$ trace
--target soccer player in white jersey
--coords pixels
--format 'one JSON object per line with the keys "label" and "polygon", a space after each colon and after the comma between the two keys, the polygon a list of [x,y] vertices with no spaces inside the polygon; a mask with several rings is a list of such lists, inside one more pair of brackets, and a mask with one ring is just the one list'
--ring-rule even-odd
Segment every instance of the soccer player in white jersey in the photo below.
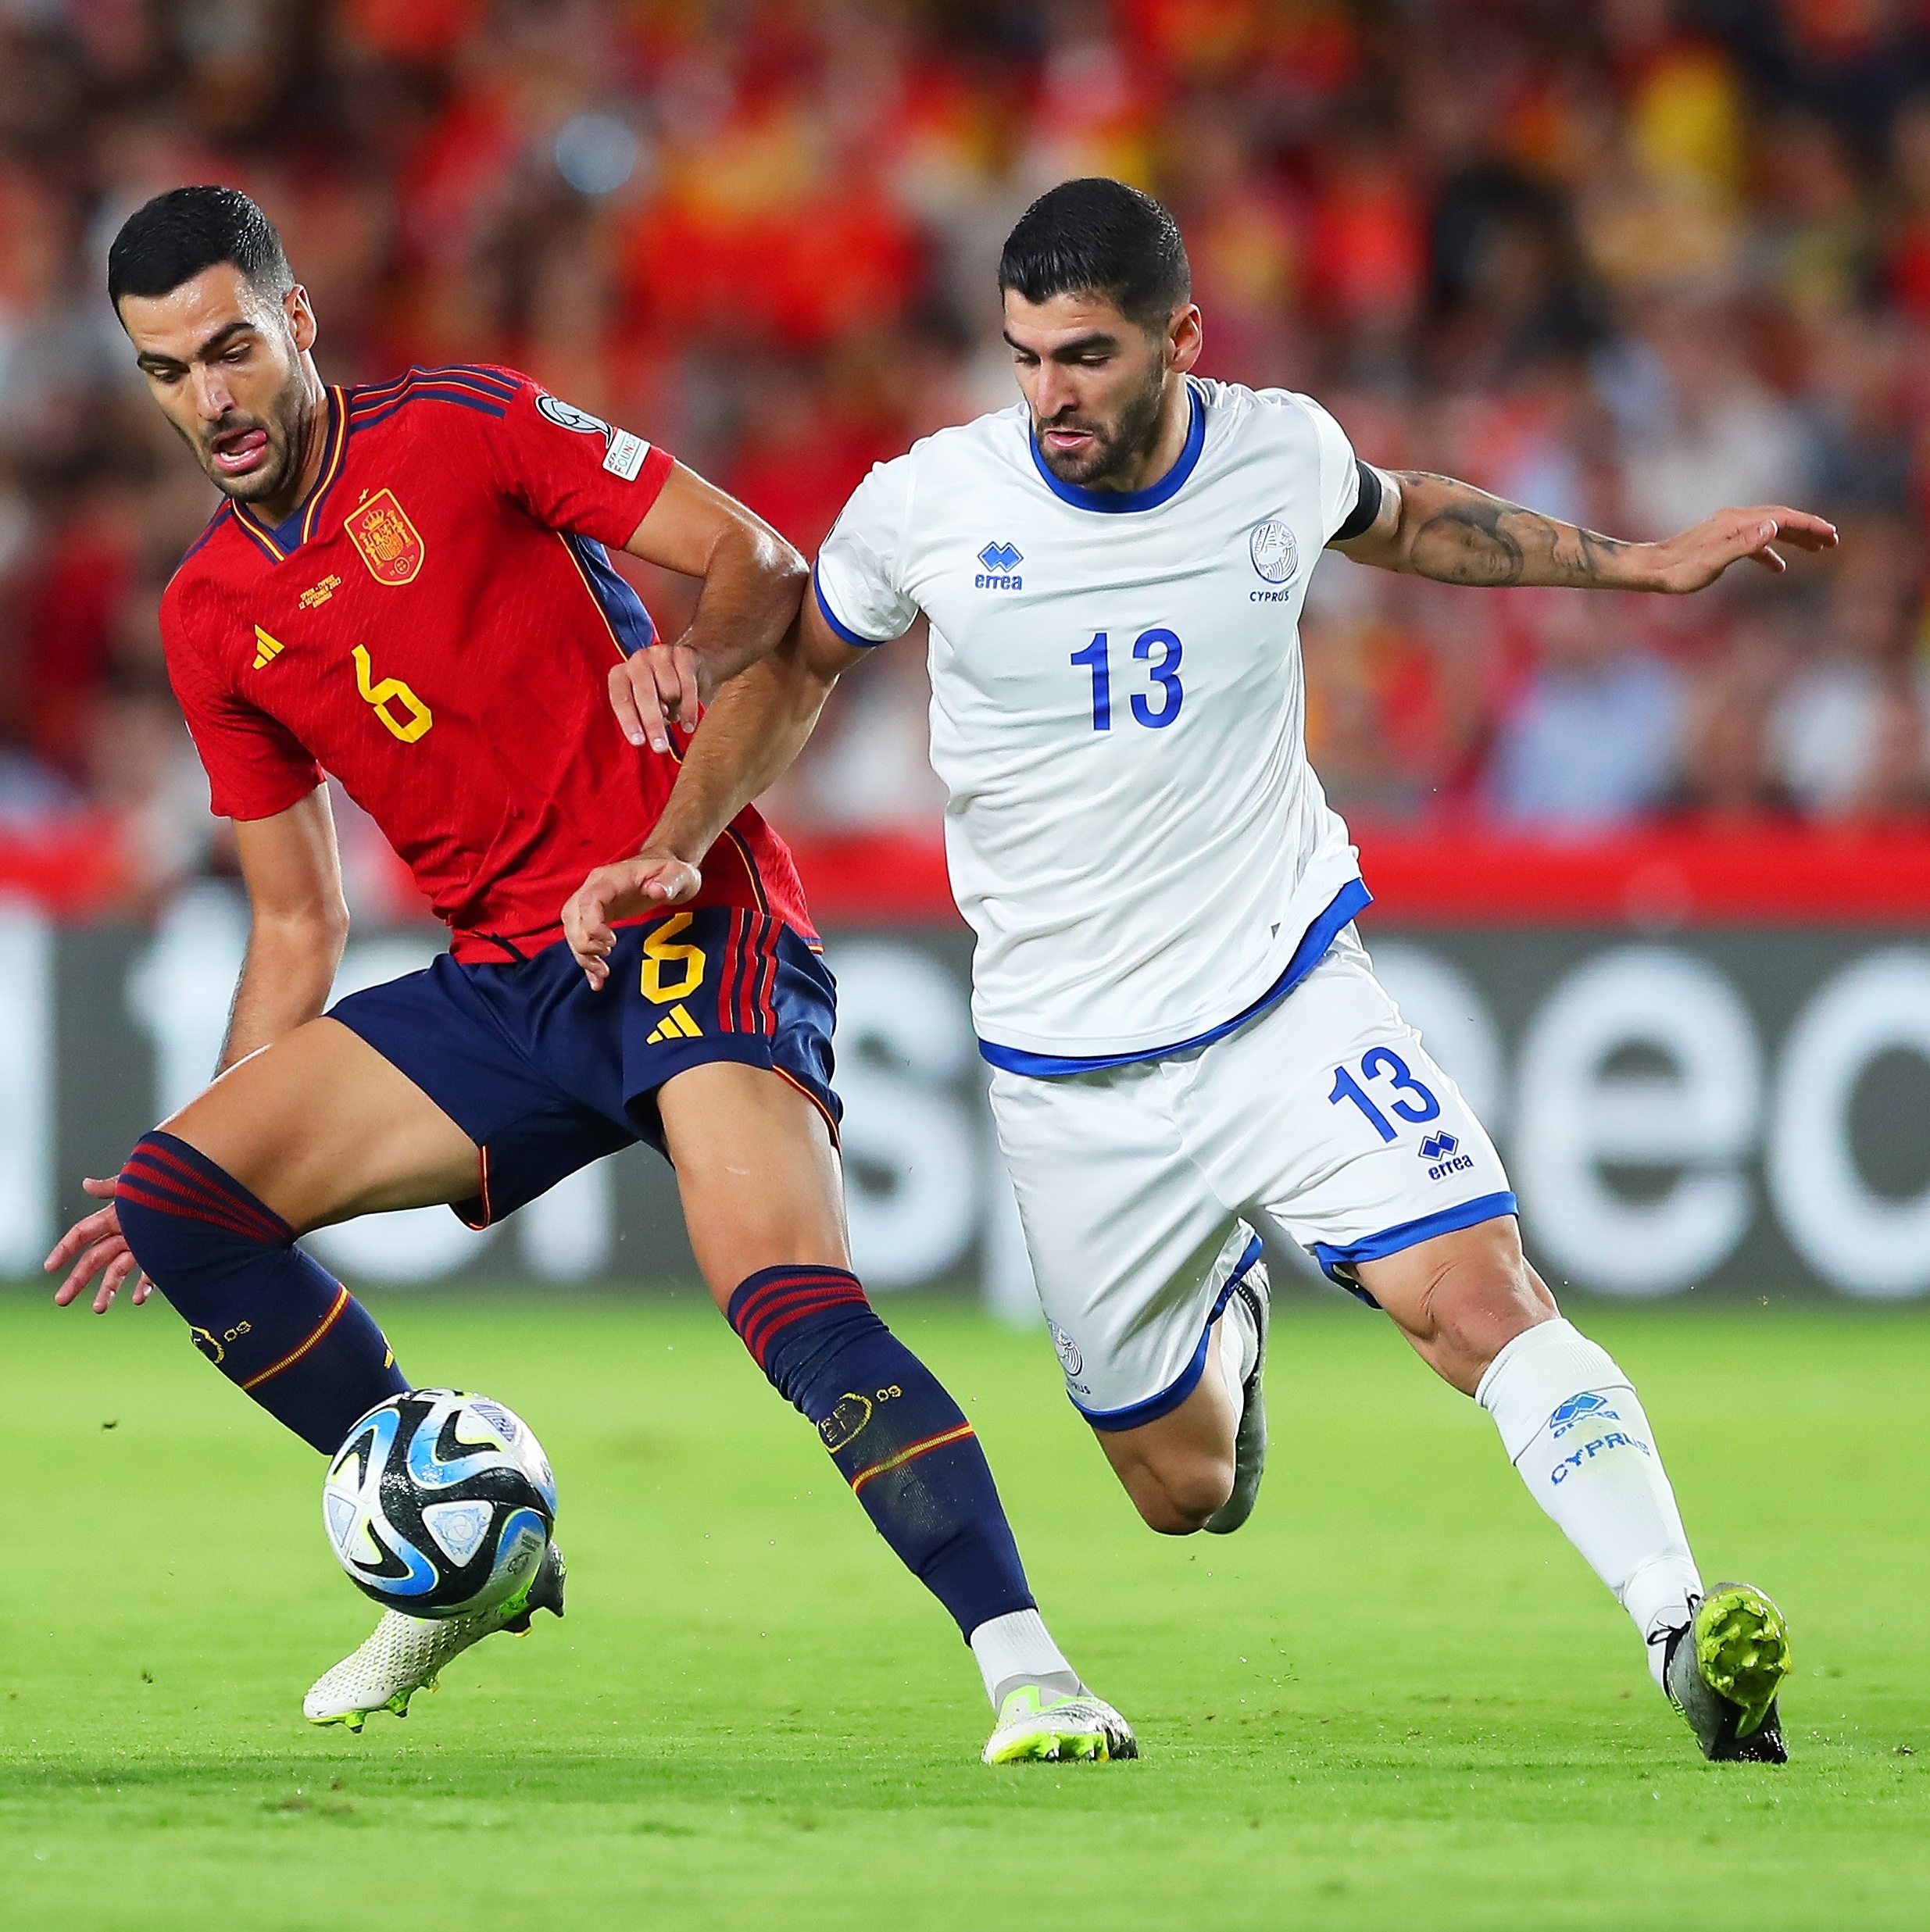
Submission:
{"label": "soccer player in white jersey", "polygon": [[[1626,1375],[1566,1320],[1521,1250],[1513,1194],[1489,1137],[1377,981],[1352,922],[1370,899],[1346,833],[1306,759],[1298,614],[1321,551],[1455,583],[1696,591],[1743,559],[1782,571],[1776,540],[1814,551],[1836,541],[1827,523],[1782,506],[1724,510],[1665,543],[1628,544],[1574,527],[1440,476],[1378,470],[1310,397],[1195,378],[1203,329],[1177,225],[1151,198],[1111,180],[1067,182],[1028,210],[1006,241],[999,279],[1022,405],[933,436],[870,473],[824,546],[799,628],[719,697],[688,752],[670,805],[641,855],[593,873],[565,911],[570,939],[593,981],[604,971],[614,923],[688,895],[722,827],[793,758],[842,671],[929,617],[933,764],[950,793],[945,826],[953,891],[975,934],[974,1014],[1038,1288],[1070,1394],[1145,1521],[1166,1534],[1235,1530],[1253,1509],[1267,1441],[1260,1384],[1269,1309],[1260,1236],[1297,1241],[1361,1298],[1384,1309],[1431,1368],[1491,1413],[1516,1470],[1634,1620],[1655,1674],[1712,1759],[1783,1759],[1775,1692],[1789,1665],[1783,1620],[1760,1590],[1700,1579],[1649,1423]],[[649,679],[620,667],[612,696],[635,742],[657,725]]]}

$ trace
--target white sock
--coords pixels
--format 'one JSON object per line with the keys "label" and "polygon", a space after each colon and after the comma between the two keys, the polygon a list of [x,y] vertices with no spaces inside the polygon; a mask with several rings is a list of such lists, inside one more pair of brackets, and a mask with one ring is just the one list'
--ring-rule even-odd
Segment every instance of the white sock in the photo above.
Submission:
{"label": "white sock", "polygon": [[1218,1357],[1236,1416],[1243,1409],[1245,1384],[1258,1358],[1259,1337],[1255,1320],[1244,1298],[1237,1293],[1229,1297],[1219,1321]]}
{"label": "white sock", "polygon": [[1007,1613],[981,1623],[971,1632],[969,1641],[995,1712],[1013,1688],[1032,1684],[1063,1695],[1076,1695],[1085,1687],[1054,1642],[1036,1609]]}
{"label": "white sock", "polygon": [[1606,1352],[1560,1318],[1528,1329],[1504,1345],[1480,1380],[1475,1399],[1492,1416],[1513,1464],[1542,1508],[1556,1522],[1633,1620],[1646,1645],[1652,1674],[1661,1684],[1667,1632],[1687,1622],[1702,1585],[1649,1424],[1629,1380]]}

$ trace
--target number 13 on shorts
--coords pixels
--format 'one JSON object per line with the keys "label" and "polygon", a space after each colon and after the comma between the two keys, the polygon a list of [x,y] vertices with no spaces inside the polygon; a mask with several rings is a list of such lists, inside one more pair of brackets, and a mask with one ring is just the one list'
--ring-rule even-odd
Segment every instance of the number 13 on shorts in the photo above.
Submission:
{"label": "number 13 on shorts", "polygon": [[1399,1131],[1364,1083],[1380,1084],[1386,1091],[1389,1109],[1403,1121],[1418,1125],[1439,1117],[1441,1105],[1431,1090],[1414,1077],[1403,1059],[1388,1048],[1377,1047],[1369,1051],[1359,1062],[1359,1079],[1346,1064],[1334,1069],[1334,1084],[1328,1097],[1330,1105],[1353,1104],[1385,1143],[1396,1141]]}

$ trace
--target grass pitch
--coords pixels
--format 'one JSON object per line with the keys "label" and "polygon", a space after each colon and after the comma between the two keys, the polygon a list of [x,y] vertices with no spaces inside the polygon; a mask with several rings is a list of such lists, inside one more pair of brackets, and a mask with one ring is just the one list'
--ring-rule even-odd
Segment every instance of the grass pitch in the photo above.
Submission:
{"label": "grass pitch", "polygon": [[1236,1538],[1162,1541],[1141,1530],[1067,1405],[1044,1340],[999,1332],[967,1311],[899,1305],[893,1318],[966,1403],[988,1445],[1046,1614],[1080,1669],[1138,1726],[1145,1759],[1122,1766],[980,1767],[988,1717],[967,1652],[876,1538],[803,1425],[770,1395],[721,1322],[699,1302],[374,1298],[409,1372],[499,1394],[536,1427],[559,1470],[571,1613],[468,1653],[405,1723],[378,1716],[360,1738],[305,1726],[298,1705],[309,1679],[366,1633],[372,1612],[334,1569],[319,1524],[320,1463],[208,1372],[162,1305],[96,1320],[23,1293],[0,1298],[9,1400],[10,1589],[0,1608],[0,1897],[9,1929],[559,1927],[974,1927],[1053,1921],[1144,1927],[1920,1927],[1930,1923],[1930,1552],[1924,1395],[1930,1326],[1922,1312],[1757,1309],[1584,1314],[1641,1385],[1704,1564],[1764,1584],[1790,1615],[1798,1666],[1783,1698],[1789,1767],[1707,1766],[1651,1686],[1627,1623],[1508,1472],[1486,1418],[1432,1380],[1380,1320],[1349,1308],[1288,1304],[1272,1355],[1273,1464],[1257,1516]]}

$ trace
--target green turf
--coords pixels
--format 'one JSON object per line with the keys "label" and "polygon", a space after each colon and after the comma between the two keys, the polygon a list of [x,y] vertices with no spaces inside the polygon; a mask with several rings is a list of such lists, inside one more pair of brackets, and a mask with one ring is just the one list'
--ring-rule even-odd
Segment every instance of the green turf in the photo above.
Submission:
{"label": "green turf", "polygon": [[537,1427],[559,1469],[572,1592],[569,1620],[470,1652],[404,1723],[378,1716],[359,1739],[300,1722],[306,1684],[366,1631],[370,1612],[331,1566],[319,1525],[319,1465],[210,1373],[161,1305],[101,1320],[2,1296],[13,1593],[0,1612],[0,1915],[9,1928],[689,1927],[981,1927],[1054,1922],[1141,1927],[1920,1927],[1930,1923],[1930,1710],[1918,1662],[1930,1638],[1924,1394],[1930,1321],[1904,1311],[1609,1310],[1585,1318],[1641,1382],[1704,1563],[1769,1587],[1790,1616],[1797,1661],[1783,1704],[1795,1761],[1786,1770],[1705,1766],[1651,1686],[1627,1624],[1508,1473],[1485,1418],[1432,1381],[1371,1316],[1296,1302],[1276,1330],[1274,1466],[1256,1517],[1237,1538],[1164,1541],[1139,1530],[1064,1402],[1043,1340],[1000,1334],[964,1310],[906,1308],[900,1324],[966,1402],[991,1448],[1045,1608],[1079,1667],[1139,1726],[1138,1764],[986,1770],[975,1760],[989,1720],[970,1660],[942,1617],[895,1569],[802,1424],[768,1393],[721,1323],[694,1302],[386,1298],[377,1305],[411,1373],[499,1393]]}

